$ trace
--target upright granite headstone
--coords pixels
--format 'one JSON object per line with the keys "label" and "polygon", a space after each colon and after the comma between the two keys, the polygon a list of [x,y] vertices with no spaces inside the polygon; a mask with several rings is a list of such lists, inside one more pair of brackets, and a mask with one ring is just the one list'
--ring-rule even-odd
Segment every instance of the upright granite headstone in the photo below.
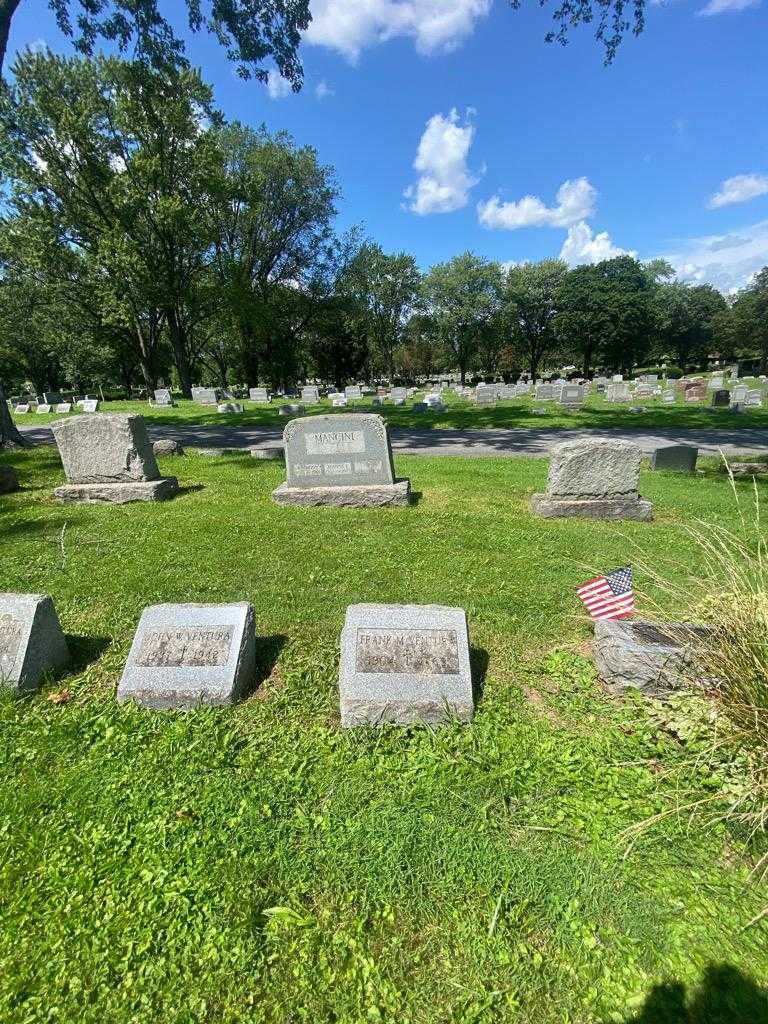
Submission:
{"label": "upright granite headstone", "polygon": [[122,702],[130,699],[143,706],[163,710],[188,710],[200,704],[221,705],[232,703],[244,694],[255,678],[255,658],[254,609],[250,603],[220,604],[170,604],[151,606],[143,611],[117,691],[117,699]]}
{"label": "upright granite headstone", "polygon": [[651,468],[655,470],[665,470],[687,472],[695,472],[698,454],[698,448],[694,446],[680,445],[670,445],[658,448],[652,453]]}
{"label": "upright granite headstone", "polygon": [[177,493],[179,483],[175,477],[161,477],[143,418],[137,415],[113,414],[80,415],[52,423],[52,428],[62,461],[68,483],[56,489],[54,495],[59,502],[94,502],[119,503],[160,500]]}
{"label": "upright granite headstone", "polygon": [[436,724],[453,719],[469,722],[474,710],[466,614],[463,609],[439,606],[361,604],[348,607],[341,639],[341,655],[339,680],[341,721],[344,728],[366,725],[378,726],[388,722],[406,725],[418,722]]}
{"label": "upright granite headstone", "polygon": [[259,404],[270,404],[270,396],[268,390],[263,387],[257,387],[255,388],[249,388],[249,394],[250,400]]}
{"label": "upright granite headstone", "polygon": [[99,401],[95,399],[87,399],[82,402],[81,406],[83,413],[90,414],[98,412]]}
{"label": "upright granite headstone", "polygon": [[345,392],[346,398],[350,401],[362,399],[362,392],[359,385],[354,385],[345,387]]}
{"label": "upright granite headstone", "polygon": [[317,386],[304,386],[301,390],[301,401],[309,405],[314,404],[318,404],[320,400],[319,389]]}
{"label": "upright granite headstone", "polygon": [[36,414],[47,414],[51,412],[51,405],[46,403],[39,403],[36,408]]}
{"label": "upright granite headstone", "polygon": [[38,594],[1,593],[0,598],[0,685],[22,691],[29,691],[37,689],[44,674],[61,666],[68,660],[69,652],[51,597]]}
{"label": "upright granite headstone", "polygon": [[409,503],[410,485],[408,480],[395,480],[390,442],[385,422],[379,415],[367,413],[348,413],[308,417],[288,422],[284,432],[287,472],[287,481],[273,492],[273,500],[282,505],[365,507],[387,505],[403,505]]}
{"label": "upright granite headstone", "polygon": [[56,405],[55,410],[55,414],[67,414],[71,412],[72,408],[72,403],[60,403]]}
{"label": "upright granite headstone", "polygon": [[30,407],[28,403],[20,403],[15,406],[14,410],[14,414],[21,415],[29,413]]}
{"label": "upright granite headstone", "polygon": [[193,402],[202,405],[218,405],[218,397],[217,390],[214,388],[192,387],[192,394]]}
{"label": "upright granite headstone", "polygon": [[174,405],[171,391],[167,388],[161,388],[159,389],[155,389],[154,394],[155,405],[159,407],[173,407]]}
{"label": "upright granite headstone", "polygon": [[638,492],[641,451],[636,445],[619,440],[599,439],[583,439],[561,443],[552,450],[546,494],[533,494],[531,505],[534,512],[544,518],[628,519],[646,521],[652,519],[652,504],[640,497]]}
{"label": "upright granite headstone", "polygon": [[46,392],[43,396],[44,403],[49,405],[54,406],[62,402],[62,398],[60,392]]}

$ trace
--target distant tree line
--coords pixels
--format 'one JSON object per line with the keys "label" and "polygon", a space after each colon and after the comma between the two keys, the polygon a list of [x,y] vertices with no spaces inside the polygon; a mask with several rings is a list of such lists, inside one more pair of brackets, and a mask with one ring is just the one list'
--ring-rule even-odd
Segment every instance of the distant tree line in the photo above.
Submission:
{"label": "distant tree line", "polygon": [[111,57],[69,58],[29,50],[15,61],[13,82],[0,95],[0,171],[7,185],[0,225],[0,384],[15,390],[28,381],[39,391],[118,384],[126,393],[171,382],[189,397],[193,383],[287,386],[315,377],[340,386],[352,379],[411,379],[449,372],[511,377],[573,363],[585,376],[597,369],[626,371],[665,360],[686,369],[704,363],[715,352],[725,359],[755,354],[768,366],[768,267],[742,292],[728,301],[712,286],[678,283],[669,264],[624,256],[573,269],[556,259],[507,267],[466,252],[423,273],[408,253],[388,254],[356,229],[340,235],[333,229],[339,192],[332,168],[322,165],[312,147],[297,147],[289,136],[226,121],[214,107],[211,91],[197,72],[182,64],[163,67]]}

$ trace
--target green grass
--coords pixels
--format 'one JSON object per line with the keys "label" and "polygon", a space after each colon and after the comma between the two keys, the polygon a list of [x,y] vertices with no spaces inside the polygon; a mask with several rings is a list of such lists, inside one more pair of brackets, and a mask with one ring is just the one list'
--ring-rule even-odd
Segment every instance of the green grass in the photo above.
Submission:
{"label": "green grass", "polygon": [[[737,415],[726,409],[713,409],[707,402],[685,404],[679,395],[675,405],[665,405],[658,399],[638,399],[636,403],[611,403],[598,395],[590,396],[581,410],[568,412],[554,402],[534,402],[532,398],[499,401],[495,408],[478,408],[470,402],[447,392],[444,399],[447,407],[445,412],[414,412],[412,400],[400,408],[388,404],[373,408],[368,400],[349,404],[356,407],[370,409],[384,416],[391,427],[411,429],[451,428],[512,428],[516,427],[573,429],[582,428],[669,428],[768,429],[768,407],[747,409]],[[153,422],[175,425],[190,422],[215,425],[223,422],[232,425],[284,427],[286,420],[278,414],[280,405],[292,400],[273,401],[268,407],[245,400],[243,414],[219,414],[215,408],[200,406],[182,399],[174,409],[159,409],[144,402],[108,402],[101,405],[101,411],[140,413]],[[28,413],[15,417],[18,423],[31,426],[44,424],[61,417],[51,414]],[[337,412],[326,399],[318,405],[307,407],[307,413]],[[646,410],[641,413],[629,412],[629,404],[637,404]]]}
{"label": "green grass", "polygon": [[[0,1018],[5,1024],[249,1022],[603,1024],[757,1024],[768,1016],[767,922],[742,930],[767,901],[724,828],[701,830],[673,816],[628,847],[626,830],[674,801],[673,771],[688,753],[647,702],[608,700],[595,680],[585,644],[591,634],[572,591],[588,574],[637,560],[694,569],[698,557],[683,527],[697,516],[731,523],[734,505],[727,478],[708,463],[698,477],[643,473],[642,490],[657,506],[654,524],[538,521],[528,513],[527,499],[546,479],[544,460],[397,458],[397,469],[422,496],[415,508],[383,510],[280,509],[268,497],[284,473],[279,465],[238,456],[166,460],[161,468],[179,476],[183,492],[166,505],[55,506],[50,491],[63,477],[54,451],[40,449],[11,456],[25,488],[0,504],[0,590],[52,593],[73,650],[73,665],[34,698],[0,700]],[[475,674],[483,689],[472,725],[341,733],[337,708],[337,643],[347,604],[363,601],[455,603],[468,611]],[[142,608],[157,601],[254,602],[259,642],[259,688],[238,707],[172,715],[116,705],[114,691]],[[56,706],[46,696],[65,687],[72,699]],[[736,483],[746,500],[753,484]]]}

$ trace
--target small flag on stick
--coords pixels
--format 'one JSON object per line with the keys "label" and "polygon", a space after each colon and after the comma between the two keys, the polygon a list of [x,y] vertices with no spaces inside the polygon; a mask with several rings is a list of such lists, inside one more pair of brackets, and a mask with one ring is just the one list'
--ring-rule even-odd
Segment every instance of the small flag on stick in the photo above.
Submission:
{"label": "small flag on stick", "polygon": [[632,566],[624,566],[605,575],[601,575],[589,580],[577,588],[577,594],[584,604],[592,620],[627,618],[634,612],[634,595],[632,587]]}

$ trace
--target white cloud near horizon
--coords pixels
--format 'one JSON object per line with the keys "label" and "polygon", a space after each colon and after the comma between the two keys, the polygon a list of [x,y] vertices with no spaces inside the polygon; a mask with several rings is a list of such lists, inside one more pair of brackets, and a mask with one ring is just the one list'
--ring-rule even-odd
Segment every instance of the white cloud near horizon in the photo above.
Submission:
{"label": "white cloud near horizon", "polygon": [[401,37],[413,39],[417,52],[427,56],[446,53],[457,48],[473,32],[476,22],[488,14],[493,0],[315,0],[312,9],[312,20],[304,38],[306,42],[335,49],[352,62],[356,62],[364,49]]}
{"label": "white cloud near horizon", "polygon": [[334,91],[323,78],[315,87],[315,95],[318,100],[322,100],[328,97],[334,96]]}
{"label": "white cloud near horizon", "polygon": [[537,196],[527,195],[517,201],[502,202],[498,194],[478,203],[477,210],[480,223],[489,229],[512,230],[527,227],[569,227],[594,215],[598,193],[585,176],[577,179],[564,181],[558,189],[555,206],[549,207]]}
{"label": "white cloud near horizon", "polygon": [[568,233],[560,252],[559,256],[571,266],[583,264],[593,264],[622,255],[629,255],[636,256],[636,252],[623,249],[615,245],[606,230],[595,234],[590,226],[583,220],[569,227]]}
{"label": "white cloud near horizon", "polygon": [[711,196],[707,203],[708,209],[714,209],[729,205],[746,202],[752,199],[768,193],[768,175],[752,173],[733,176],[723,181],[718,191]]}
{"label": "white cloud near horizon", "polygon": [[292,87],[290,82],[275,71],[270,71],[267,83],[267,88],[270,99],[275,100],[283,99],[292,94]]}
{"label": "white cloud near horizon", "polygon": [[466,207],[470,191],[479,180],[469,170],[467,159],[475,134],[475,126],[469,121],[470,111],[462,118],[454,107],[446,117],[439,113],[432,116],[428,121],[419,143],[413,166],[420,176],[416,184],[404,190],[408,210],[421,216],[438,213],[447,213]]}
{"label": "white cloud near horizon", "polygon": [[768,264],[768,220],[764,220],[726,234],[696,237],[679,241],[674,250],[663,254],[676,270],[679,279],[697,283],[710,283],[727,294],[745,286],[756,272]]}
{"label": "white cloud near horizon", "polygon": [[759,6],[760,0],[710,0],[707,4],[697,12],[698,16],[708,17],[730,12],[739,12],[755,6]]}

